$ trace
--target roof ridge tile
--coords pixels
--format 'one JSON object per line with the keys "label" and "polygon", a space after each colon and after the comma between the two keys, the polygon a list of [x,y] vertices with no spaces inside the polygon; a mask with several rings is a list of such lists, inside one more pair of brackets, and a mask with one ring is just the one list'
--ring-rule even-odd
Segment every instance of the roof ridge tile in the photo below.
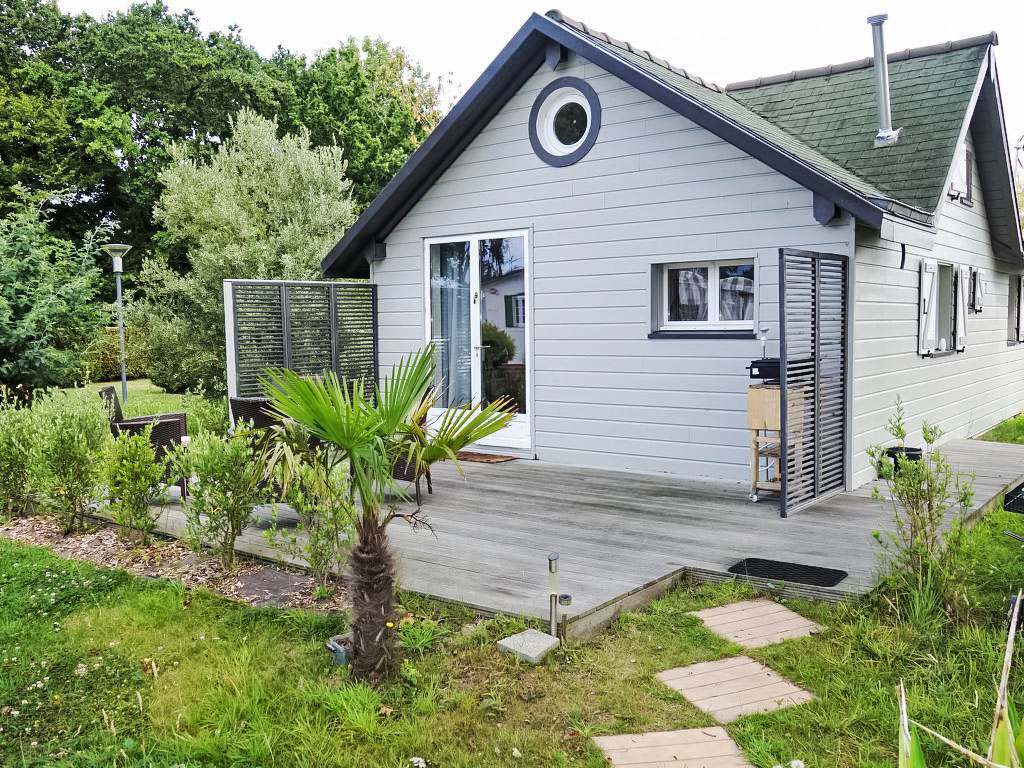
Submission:
{"label": "roof ridge tile", "polygon": [[566,25],[589,36],[644,58],[653,63],[687,79],[705,88],[718,92],[724,92],[723,88],[694,74],[689,73],[684,69],[675,66],[666,60],[656,56],[648,50],[637,48],[627,41],[623,41],[612,37],[606,33],[595,30],[583,22],[573,19],[556,9],[552,9],[545,14],[548,18]]}
{"label": "roof ridge tile", "polygon": [[[724,91],[730,92],[818,77],[827,76],[873,67],[874,57],[870,56],[861,59],[818,67],[792,71],[788,73],[760,77],[726,84]],[[986,45],[998,45],[998,37],[995,31],[986,34],[914,48],[910,48],[888,54],[886,58],[889,63],[893,63]]]}

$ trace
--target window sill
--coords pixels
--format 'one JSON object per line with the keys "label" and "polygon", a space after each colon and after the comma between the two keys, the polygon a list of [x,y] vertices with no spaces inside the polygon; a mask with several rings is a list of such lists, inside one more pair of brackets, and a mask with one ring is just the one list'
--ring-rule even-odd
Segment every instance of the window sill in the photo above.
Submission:
{"label": "window sill", "polygon": [[655,331],[648,334],[648,339],[684,339],[693,338],[716,339],[755,339],[756,335],[752,329],[672,329]]}
{"label": "window sill", "polygon": [[942,358],[956,355],[958,351],[954,350],[947,350],[945,351],[935,351],[923,356],[923,357],[931,359]]}

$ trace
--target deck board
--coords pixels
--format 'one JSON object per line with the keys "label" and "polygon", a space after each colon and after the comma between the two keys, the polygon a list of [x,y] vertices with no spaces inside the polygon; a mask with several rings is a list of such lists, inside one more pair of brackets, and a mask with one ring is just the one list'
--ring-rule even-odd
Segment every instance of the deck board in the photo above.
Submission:
{"label": "deck board", "polygon": [[[559,551],[560,591],[572,594],[571,620],[685,568],[701,578],[730,578],[728,567],[745,556],[778,559],[849,571],[850,576],[835,587],[807,593],[834,599],[866,592],[875,584],[879,547],[871,532],[891,530],[891,508],[870,498],[871,485],[832,497],[782,520],[770,496],[751,504],[744,486],[688,481],[670,477],[561,466],[538,461],[520,460],[497,464],[462,462],[463,477],[450,462],[433,468],[434,494],[424,494],[423,511],[434,533],[396,521],[388,530],[397,556],[399,580],[404,588],[442,599],[462,601],[487,612],[546,617],[548,606],[547,554]],[[1024,446],[954,439],[941,448],[960,471],[975,473],[974,510],[981,509],[1024,476]],[[238,541],[240,550],[261,557],[277,557],[259,529],[249,528]],[[179,536],[183,525],[180,506],[166,506],[158,527]]]}

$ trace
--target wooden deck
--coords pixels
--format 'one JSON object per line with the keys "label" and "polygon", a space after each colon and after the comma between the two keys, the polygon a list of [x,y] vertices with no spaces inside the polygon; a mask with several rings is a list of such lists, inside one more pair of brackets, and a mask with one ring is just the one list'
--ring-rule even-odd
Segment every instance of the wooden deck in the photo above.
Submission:
{"label": "wooden deck", "polygon": [[[463,463],[464,477],[449,463],[434,468],[434,495],[424,495],[423,511],[435,531],[413,530],[398,520],[390,528],[402,587],[438,598],[464,602],[485,612],[546,617],[548,609],[547,553],[559,551],[559,591],[572,594],[572,605],[567,612],[573,634],[584,635],[621,611],[647,602],[684,572],[701,579],[729,579],[728,566],[745,557],[770,558],[845,570],[851,575],[833,589],[784,584],[783,593],[835,600],[866,592],[874,585],[880,549],[871,532],[890,528],[891,508],[870,499],[870,486],[832,497],[783,520],[770,497],[756,504],[748,500],[746,487],[697,483],[660,476],[566,467],[521,459],[501,464]],[[1024,446],[957,440],[942,446],[945,453],[960,471],[975,472],[975,513],[994,503],[1006,489],[1024,480]],[[250,528],[239,541],[239,549],[256,556],[277,557],[257,529]],[[166,507],[159,528],[178,535],[183,524],[180,506]]]}

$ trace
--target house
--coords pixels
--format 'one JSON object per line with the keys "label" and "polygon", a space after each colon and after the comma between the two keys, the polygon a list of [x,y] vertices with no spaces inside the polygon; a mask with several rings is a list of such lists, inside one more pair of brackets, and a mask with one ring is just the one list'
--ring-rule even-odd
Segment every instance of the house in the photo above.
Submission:
{"label": "house", "polygon": [[885,424],[899,395],[913,429],[925,418],[953,437],[974,436],[1020,410],[1024,359],[1024,255],[995,64],[993,34],[885,55],[881,17],[872,17],[875,57],[721,87],[554,11],[532,16],[322,263],[325,277],[370,277],[378,291],[380,360],[384,367],[430,340],[437,344],[447,406],[485,398],[483,323],[511,332],[526,381],[519,416],[499,437],[501,447],[553,462],[741,482],[750,477],[751,445],[747,410],[751,360],[780,357],[783,510],[871,479],[866,447],[886,440]]}

